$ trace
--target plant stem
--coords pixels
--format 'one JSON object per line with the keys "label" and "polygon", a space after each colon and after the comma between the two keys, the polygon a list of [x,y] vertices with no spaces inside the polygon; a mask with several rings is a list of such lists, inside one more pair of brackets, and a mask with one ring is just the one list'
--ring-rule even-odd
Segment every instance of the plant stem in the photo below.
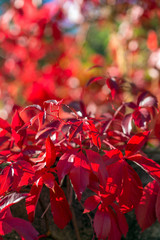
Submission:
{"label": "plant stem", "polygon": [[75,213],[72,207],[71,206],[72,218],[72,222],[74,227],[77,240],[81,240],[79,231],[76,218]]}

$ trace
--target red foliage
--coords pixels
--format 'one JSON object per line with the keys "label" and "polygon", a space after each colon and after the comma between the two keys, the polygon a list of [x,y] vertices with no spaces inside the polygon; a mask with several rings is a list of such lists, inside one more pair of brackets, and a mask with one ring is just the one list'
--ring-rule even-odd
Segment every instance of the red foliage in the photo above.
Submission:
{"label": "red foliage", "polygon": [[[129,83],[121,77],[103,76],[91,77],[83,89],[78,89],[79,96],[73,96],[70,89],[67,101],[65,97],[68,89],[68,78],[74,76],[74,72],[78,71],[79,65],[72,65],[72,56],[76,51],[74,47],[75,39],[62,33],[60,23],[65,17],[61,5],[51,3],[38,10],[29,0],[24,2],[23,6],[16,7],[14,3],[7,19],[1,17],[0,32],[1,47],[5,53],[2,66],[0,70],[3,77],[1,81],[5,84],[4,77],[13,82],[16,78],[16,84],[21,88],[25,101],[33,103],[23,108],[15,106],[16,110],[10,122],[0,118],[0,161],[2,169],[0,173],[0,237],[9,233],[14,229],[23,239],[30,240],[39,239],[38,233],[30,223],[34,221],[37,204],[44,185],[49,189],[51,210],[55,224],[62,229],[72,220],[71,202],[68,195],[63,190],[63,180],[67,178],[67,183],[84,209],[84,213],[95,212],[92,226],[98,239],[120,240],[122,235],[126,237],[128,230],[125,214],[135,209],[137,219],[142,231],[149,227],[157,218],[160,222],[160,192],[159,188],[160,180],[160,165],[152,159],[148,158],[143,151],[148,144],[156,142],[158,146],[160,140],[158,106],[156,95]],[[25,198],[27,214],[29,222],[22,219],[13,217],[10,211],[10,207]],[[144,187],[139,176],[133,167],[139,165],[153,180]],[[95,94],[93,101],[97,110],[93,114],[90,110],[87,98],[94,95],[92,85],[100,83],[97,88],[102,88],[99,93]],[[157,37],[154,32],[149,32],[147,46],[152,52],[158,48]],[[128,84],[131,89],[131,94],[135,101],[124,101],[124,88]],[[13,90],[15,86],[11,84],[8,91],[12,93],[12,97],[18,93]],[[84,193],[89,190],[93,194],[83,201]],[[90,1],[84,1],[81,7],[81,12],[86,11],[85,3]],[[92,4],[98,6],[101,1],[91,0]],[[149,10],[142,14],[144,18],[149,15]],[[29,193],[24,193],[25,185],[29,189]],[[73,45],[73,49],[68,52],[68,45]],[[50,60],[47,64],[43,63],[46,57]],[[98,64],[88,69],[100,68]],[[153,2],[149,6],[153,8],[157,5]],[[66,63],[66,57],[70,57],[71,61]],[[64,94],[64,101],[59,99]],[[157,118],[154,126],[154,117]],[[101,58],[96,61],[103,62]],[[63,90],[59,89],[63,84]]]}
{"label": "red foliage", "polygon": [[[35,239],[36,232],[27,222],[27,233],[24,227],[20,228],[24,220],[16,219],[9,215],[9,207],[24,198],[26,198],[26,207],[29,219],[32,223],[34,219],[36,207],[43,185],[50,189],[50,196],[51,210],[55,224],[60,228],[64,228],[68,222],[72,219],[72,215],[68,201],[61,187],[62,180],[68,175],[78,199],[81,203],[82,194],[88,189],[92,190],[93,195],[85,200],[84,205],[84,213],[97,209],[94,219],[93,227],[98,238],[101,239],[120,239],[122,234],[126,237],[128,226],[124,214],[135,208],[138,221],[143,230],[150,226],[159,215],[158,198],[158,190],[154,186],[157,195],[153,195],[147,186],[143,189],[141,181],[138,175],[133,168],[129,165],[129,161],[137,164],[151,176],[154,180],[157,187],[160,180],[160,165],[144,155],[141,149],[152,137],[148,128],[148,122],[152,118],[141,119],[143,124],[137,126],[141,128],[137,133],[133,133],[132,128],[128,131],[129,128],[125,122],[126,118],[125,112],[128,106],[133,109],[133,115],[137,106],[135,103],[123,103],[118,109],[109,119],[104,117],[91,117],[84,111],[84,107],[77,109],[64,104],[63,101],[50,100],[44,102],[43,108],[38,105],[32,105],[15,112],[11,125],[6,121],[1,119],[1,124],[3,140],[0,153],[1,163],[5,164],[0,176],[1,213],[5,231],[0,233],[3,235],[9,232],[14,228],[18,233],[26,239]],[[149,114],[156,114],[157,103],[156,98],[148,93],[145,92],[139,95],[137,103],[139,107],[144,107]],[[25,185],[30,187],[30,194],[22,194],[21,190]],[[118,141],[115,141],[118,135],[123,145],[119,146]],[[69,109],[68,117],[64,118],[65,111]],[[151,219],[144,216],[151,212]],[[145,121],[147,130],[143,131]],[[125,152],[124,156],[118,148]],[[151,211],[156,209],[157,215]],[[117,121],[118,125],[114,125],[114,121]],[[16,226],[18,221],[20,229]],[[144,214],[141,213],[143,209]],[[12,225],[12,218],[14,222]]]}

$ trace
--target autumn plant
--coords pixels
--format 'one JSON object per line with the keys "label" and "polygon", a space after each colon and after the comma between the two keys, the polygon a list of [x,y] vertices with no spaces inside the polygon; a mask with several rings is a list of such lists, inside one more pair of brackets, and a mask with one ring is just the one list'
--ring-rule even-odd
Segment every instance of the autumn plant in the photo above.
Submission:
{"label": "autumn plant", "polygon": [[[117,98],[122,100],[123,90],[122,85],[118,85],[119,79],[113,78],[105,78],[106,85],[110,91],[110,95],[106,99],[106,108],[111,109],[106,112],[102,112],[101,116],[87,112],[87,107],[81,99],[78,103],[73,102],[66,104],[64,100],[59,101],[55,100],[48,100],[44,102],[42,106],[38,105],[31,105],[16,110],[11,123],[9,123],[1,118],[0,123],[1,130],[0,135],[1,142],[0,151],[1,172],[0,177],[0,228],[1,240],[5,234],[9,233],[14,229],[23,239],[30,240],[40,239],[41,237],[32,225],[35,215],[36,208],[42,188],[44,185],[49,189],[50,195],[50,210],[53,216],[54,222],[61,230],[72,220],[72,215],[71,208],[74,196],[84,208],[84,214],[88,215],[92,228],[98,239],[103,239],[116,240],[121,239],[122,235],[126,237],[128,230],[128,225],[126,219],[125,214],[135,209],[136,218],[142,230],[144,230],[153,224],[156,219],[160,220],[160,207],[159,203],[160,199],[159,189],[160,177],[160,165],[153,160],[148,158],[143,150],[155,140],[158,147],[159,134],[157,130],[155,138],[154,129],[159,129],[159,121],[153,121],[158,113],[157,99],[150,92],[144,91],[140,91],[135,102],[123,102],[116,107],[113,100]],[[10,207],[23,199],[25,199],[28,221],[12,216]],[[134,169],[134,165],[137,165],[150,176],[151,181],[145,186],[143,186],[140,177]],[[62,188],[66,178],[71,190],[76,194],[66,196]],[[89,81],[86,88],[102,80],[101,78],[94,78]],[[88,191],[90,193],[82,203],[82,195]],[[90,214],[94,210],[94,216],[92,220]]]}
{"label": "autumn plant", "polygon": [[[48,211],[52,212],[54,224],[59,228],[64,229],[71,221],[75,227],[74,203],[75,199],[82,208],[87,217],[93,232],[93,239],[120,240],[122,236],[126,238],[129,229],[126,217],[130,212],[134,211],[139,225],[142,231],[151,226],[156,220],[160,221],[160,164],[147,156],[147,152],[151,149],[158,151],[160,136],[160,126],[158,100],[159,96],[155,94],[159,88],[159,50],[158,35],[156,31],[157,26],[153,26],[160,14],[159,3],[153,0],[148,2],[144,1],[120,0],[114,1],[118,4],[131,4],[129,11],[117,5],[116,10],[104,1],[94,0],[79,1],[79,6],[74,0],[68,1],[52,1],[40,7],[35,6],[35,1],[28,0],[24,1],[13,0],[8,8],[0,17],[0,97],[2,107],[0,125],[0,240],[15,230],[23,240],[47,239],[47,233],[39,234],[33,225],[39,201],[42,205],[45,200],[41,194],[44,189],[48,189],[50,202],[43,215]],[[99,28],[112,21],[112,14],[117,14],[120,23],[108,24],[106,29],[113,29],[101,54],[97,48],[97,42],[93,42],[91,22],[98,21]],[[25,206],[29,221],[14,216],[12,209],[13,205],[18,205],[21,200],[25,201]],[[79,17],[71,23],[70,29],[65,28],[69,6],[63,3],[73,4],[78,10]],[[78,35],[71,33],[75,26],[82,29]],[[142,55],[147,53],[148,62],[144,68]],[[142,173],[148,174],[148,182],[143,182],[141,178]],[[80,41],[85,42],[85,36],[89,40],[82,51]],[[149,26],[145,35],[142,29],[148,24]],[[79,239],[77,224],[75,231]],[[25,107],[19,106],[21,102]],[[91,31],[91,37],[87,30]],[[91,46],[86,47],[89,42]]]}

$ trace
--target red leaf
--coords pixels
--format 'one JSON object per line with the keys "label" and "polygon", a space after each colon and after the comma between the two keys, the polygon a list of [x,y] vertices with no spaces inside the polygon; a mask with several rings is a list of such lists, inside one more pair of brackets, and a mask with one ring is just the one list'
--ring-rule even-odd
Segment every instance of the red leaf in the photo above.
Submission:
{"label": "red leaf", "polygon": [[41,112],[38,114],[38,118],[39,126],[38,131],[41,129],[43,124],[44,124],[46,116],[45,117],[45,112]]}
{"label": "red leaf", "polygon": [[89,132],[89,136],[91,137],[93,144],[99,148],[101,148],[101,141],[99,135],[99,133],[92,121],[88,121],[89,125],[88,124]]}
{"label": "red leaf", "polygon": [[160,222],[160,190],[159,186],[157,187],[159,188],[156,202],[156,216],[159,222]]}
{"label": "red leaf", "polygon": [[4,235],[10,233],[13,229],[13,227],[12,227],[8,224],[5,222],[5,218],[12,217],[10,210],[10,208],[6,208],[5,210],[0,212],[0,235]]}
{"label": "red leaf", "polygon": [[139,102],[139,106],[142,107],[157,107],[157,101],[156,97],[149,95],[151,96],[148,96],[143,99]]}
{"label": "red leaf", "polygon": [[157,101],[156,97],[150,94],[149,92],[145,91],[146,92],[142,92],[138,98],[137,103],[138,106],[141,107],[156,107],[157,109]]}
{"label": "red leaf", "polygon": [[12,170],[10,166],[6,166],[8,167],[5,167],[2,171],[0,175],[0,195],[1,195],[8,192],[11,186],[13,181]]}
{"label": "red leaf", "polygon": [[0,119],[0,128],[1,128],[11,133],[11,128],[7,121],[1,118]]}
{"label": "red leaf", "polygon": [[[20,111],[20,116],[21,118],[26,124],[31,125],[32,125],[35,120],[37,120],[39,114],[43,112],[43,110],[40,105],[32,104],[34,105],[31,105],[27,106]],[[35,119],[34,121],[32,120]]]}
{"label": "red leaf", "polygon": [[116,216],[119,228],[120,228],[122,234],[126,237],[128,230],[128,226],[125,216],[120,210],[118,206],[119,205],[117,205],[114,203],[113,202],[112,206],[116,212]]}
{"label": "red leaf", "polygon": [[97,64],[95,65],[94,65],[87,69],[87,71],[89,71],[95,68],[102,68],[102,66]]}
{"label": "red leaf", "polygon": [[28,216],[29,221],[31,221],[31,223],[34,219],[36,207],[41,191],[43,184],[42,178],[38,179],[36,183],[33,184],[31,189],[30,192],[30,196],[26,198],[26,208]]}
{"label": "red leaf", "polygon": [[82,131],[83,124],[82,121],[78,121],[78,122],[72,124],[70,129],[69,140],[69,141],[73,140],[71,139],[74,138],[78,133]]}
{"label": "red leaf", "polygon": [[54,189],[55,184],[56,180],[55,182],[55,176],[54,178],[53,174],[49,173],[47,173],[42,176],[44,184],[49,188],[52,189]]}
{"label": "red leaf", "polygon": [[78,166],[73,168],[72,168],[69,174],[69,177],[71,181],[78,199],[80,201],[82,194],[85,190],[87,186],[89,183],[89,171],[85,168],[81,167],[83,166]]}
{"label": "red leaf", "polygon": [[110,232],[108,236],[108,240],[121,240],[121,238],[122,234],[118,225],[120,224],[117,222],[117,217],[115,213],[116,212],[114,212],[110,209],[109,209],[111,221],[111,228]]}
{"label": "red leaf", "polygon": [[7,195],[0,200],[0,211],[3,211],[7,208],[16,203],[20,201],[28,196],[28,194],[20,193],[12,192],[14,193],[11,193]]}
{"label": "red leaf", "polygon": [[105,152],[105,156],[104,154],[103,159],[107,167],[107,165],[112,165],[110,164],[115,163],[120,160],[123,159],[123,155],[121,151],[117,149],[112,149],[114,150],[104,151]]}
{"label": "red leaf", "polygon": [[70,170],[69,174],[69,178],[70,178],[73,185],[75,191],[77,195],[78,200],[80,200],[82,194],[86,188],[89,182],[90,167],[88,161],[88,160],[82,151],[79,152],[74,154],[76,155],[72,158],[73,162],[73,166]]}
{"label": "red leaf", "polygon": [[106,166],[107,171],[108,175],[108,176],[106,184],[106,191],[108,187],[108,192],[110,192],[110,194],[114,196],[114,198],[120,194],[122,190],[123,186],[122,184],[124,172],[124,160],[120,160]]}
{"label": "red leaf", "polygon": [[11,126],[12,128],[12,135],[14,138],[17,145],[21,148],[26,134],[26,129],[20,130],[19,130],[24,124],[24,123],[19,114],[18,111],[16,111],[13,117]]}
{"label": "red leaf", "polygon": [[131,156],[127,159],[133,161],[136,163],[144,170],[152,177],[159,182],[160,182],[160,165],[156,163],[156,162],[151,159],[145,157],[139,154],[138,154]]}
{"label": "red leaf", "polygon": [[104,80],[104,77],[102,76],[96,76],[98,77],[94,77],[89,80],[86,85],[87,86],[88,86],[93,83],[101,80]]}
{"label": "red leaf", "polygon": [[150,131],[144,131],[146,132],[139,133],[135,135],[132,137],[131,138],[128,142],[125,149],[125,154],[127,157],[130,156],[140,150],[147,140],[147,139],[149,135]]}
{"label": "red leaf", "polygon": [[157,116],[154,129],[154,133],[156,137],[160,140],[160,112]]}
{"label": "red leaf", "polygon": [[148,122],[150,121],[151,117],[149,112],[148,109],[144,108],[140,108],[136,110],[135,110],[132,115],[133,117],[133,119],[135,123],[135,125],[139,127],[140,128],[146,128]]}
{"label": "red leaf", "polygon": [[132,130],[132,114],[128,114],[123,118],[122,123],[122,127],[124,134],[130,135],[130,134]]}
{"label": "red leaf", "polygon": [[110,215],[107,208],[106,209],[102,208],[102,206],[100,205],[97,210],[94,218],[94,229],[99,240],[100,239],[105,240],[107,237],[111,229],[111,222]]}
{"label": "red leaf", "polygon": [[54,145],[49,136],[48,136],[46,140],[46,167],[51,167],[54,163],[56,159],[56,149]]}
{"label": "red leaf", "polygon": [[23,109],[20,113],[21,115],[24,111],[28,110],[33,111],[38,111],[39,112],[43,110],[40,105],[34,104],[32,105],[27,106],[24,108]]}
{"label": "red leaf", "polygon": [[47,138],[48,135],[54,130],[53,127],[45,127],[45,128],[41,130],[38,132],[37,133],[35,137],[35,139],[40,139],[41,138],[42,139]]}
{"label": "red leaf", "polygon": [[106,81],[106,83],[108,87],[111,91],[112,99],[114,99],[115,95],[119,92],[119,88],[117,83],[115,79],[116,78],[108,78]]}
{"label": "red leaf", "polygon": [[146,228],[147,228],[151,226],[156,220],[155,204],[156,204],[157,195],[159,187],[158,188],[158,183],[155,182],[157,181],[153,181],[151,182],[145,186],[142,197],[141,198],[138,207],[137,205],[136,212],[135,210],[137,220],[143,232]]}
{"label": "red leaf", "polygon": [[49,105],[52,104],[50,105],[61,106],[62,105],[63,99],[59,101],[51,99],[51,100],[44,101],[44,105],[49,104]]}
{"label": "red leaf", "polygon": [[75,151],[74,149],[74,152],[68,152],[63,154],[61,158],[59,160],[57,164],[57,173],[59,181],[60,183],[62,180],[65,176],[66,175],[68,174],[73,166],[75,155],[74,153]]}
{"label": "red leaf", "polygon": [[16,230],[19,235],[24,237],[25,240],[37,240],[38,238],[38,233],[30,223],[25,220],[18,218],[16,218],[12,216],[9,208],[7,208],[7,209],[0,213],[0,234],[3,235],[4,235],[11,232],[13,229]]}
{"label": "red leaf", "polygon": [[1,195],[9,191],[11,186],[12,188],[12,190],[17,190],[18,187],[22,187],[22,186],[30,184],[31,181],[35,175],[35,174],[34,170],[29,162],[22,160],[18,160],[18,161],[10,165],[3,169],[0,175],[0,195]]}
{"label": "red leaf", "polygon": [[88,162],[90,166],[91,170],[98,178],[101,184],[105,187],[106,185],[107,180],[108,176],[106,168],[102,158],[98,153],[88,149],[86,151]]}
{"label": "red leaf", "polygon": [[16,131],[20,129],[24,123],[24,122],[21,118],[17,110],[16,111],[13,117],[11,126],[13,130],[14,129]]}
{"label": "red leaf", "polygon": [[21,177],[19,176],[18,175],[19,179],[18,187],[24,187],[22,186],[27,185],[31,183],[35,175],[35,172],[31,164],[28,162],[24,160],[20,160],[18,161],[16,162],[18,163],[13,164],[14,169],[19,169],[18,173],[19,172],[21,171],[22,172],[22,176]]}
{"label": "red leaf", "polygon": [[101,201],[101,198],[99,196],[95,195],[89,197],[85,200],[84,204],[85,210],[84,208],[84,213],[92,211],[96,208]]}
{"label": "red leaf", "polygon": [[141,181],[138,175],[135,171],[130,165],[125,162],[123,162],[124,165],[123,170],[122,189],[120,196],[118,196],[119,202],[120,207],[123,212],[127,212],[131,210],[136,207],[139,202],[140,199],[142,194],[142,189],[143,189]]}
{"label": "red leaf", "polygon": [[35,229],[31,224],[31,223],[23,219],[11,217],[12,218],[8,218],[4,220],[6,224],[7,224],[14,229],[16,230],[19,235],[24,237],[25,240],[34,240],[38,239],[38,233]]}
{"label": "red leaf", "polygon": [[44,184],[49,188],[50,188],[50,197],[51,209],[54,221],[57,226],[62,229],[67,225],[70,220],[71,220],[72,216],[67,200],[63,191],[59,186],[55,180],[53,175],[50,173],[46,173],[43,177]]}
{"label": "red leaf", "polygon": [[69,207],[67,200],[63,191],[55,181],[54,189],[50,189],[50,194],[51,210],[55,224],[61,229],[63,229],[69,222],[72,218],[72,214]]}

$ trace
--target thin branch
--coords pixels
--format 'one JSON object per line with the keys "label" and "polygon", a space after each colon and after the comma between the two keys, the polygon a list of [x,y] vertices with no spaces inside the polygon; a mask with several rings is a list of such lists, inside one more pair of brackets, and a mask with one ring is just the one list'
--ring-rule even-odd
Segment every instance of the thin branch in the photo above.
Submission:
{"label": "thin branch", "polygon": [[77,240],[81,240],[81,239],[78,227],[75,213],[72,207],[71,206],[72,218],[72,222],[75,230],[76,238]]}

